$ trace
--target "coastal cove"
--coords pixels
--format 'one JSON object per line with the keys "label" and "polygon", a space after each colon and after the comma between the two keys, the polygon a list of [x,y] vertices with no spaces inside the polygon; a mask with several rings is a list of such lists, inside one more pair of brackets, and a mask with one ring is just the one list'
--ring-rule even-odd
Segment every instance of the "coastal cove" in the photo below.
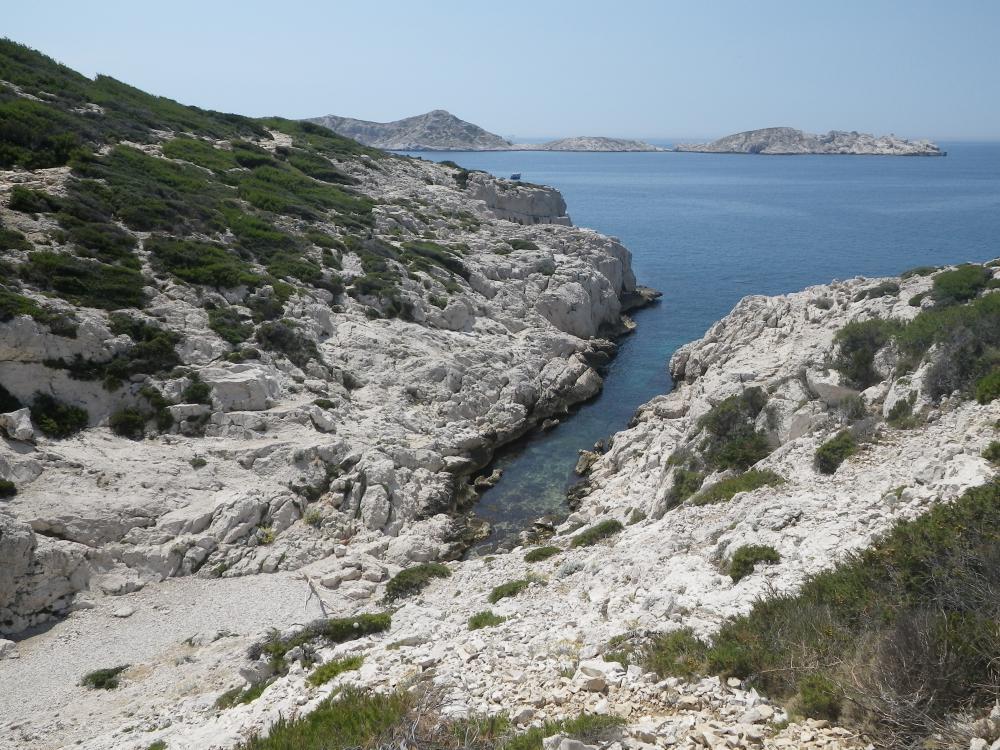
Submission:
{"label": "coastal cove", "polygon": [[483,552],[548,513],[565,514],[565,490],[574,483],[578,452],[624,428],[640,405],[673,387],[665,366],[673,350],[700,336],[746,294],[781,294],[837,279],[894,275],[912,267],[989,259],[997,254],[996,236],[1000,233],[1000,143],[942,143],[948,159],[802,156],[780,158],[693,153],[421,152],[410,155],[437,161],[448,160],[503,177],[519,172],[526,181],[554,186],[564,194],[573,223],[619,237],[631,251],[637,280],[664,293],[659,304],[636,312],[637,332],[618,340],[619,351],[606,372],[603,392],[549,433],[535,433],[499,452],[492,467],[505,470],[500,482],[482,495],[474,511],[495,526]]}

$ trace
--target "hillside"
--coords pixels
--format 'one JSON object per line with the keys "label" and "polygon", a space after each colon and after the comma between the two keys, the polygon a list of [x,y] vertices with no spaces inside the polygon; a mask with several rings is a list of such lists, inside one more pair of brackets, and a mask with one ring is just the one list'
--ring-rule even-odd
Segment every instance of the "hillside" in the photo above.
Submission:
{"label": "hillside", "polygon": [[674,152],[733,153],[775,155],[817,154],[850,155],[933,156],[947,155],[936,145],[927,140],[911,141],[891,135],[877,136],[855,132],[831,131],[824,135],[815,135],[787,127],[775,127],[737,133],[706,144],[681,144],[674,147]]}
{"label": "hillside", "polygon": [[460,119],[445,110],[435,110],[424,114],[386,123],[380,123],[330,115],[312,118],[308,121],[327,127],[339,134],[376,148],[403,151],[457,151],[504,150],[511,146],[509,142],[473,124]]}
{"label": "hillside", "polygon": [[642,141],[601,137],[570,137],[551,141],[540,144],[514,144],[511,149],[551,151],[606,152],[640,152],[663,151],[664,149],[651,145]]}

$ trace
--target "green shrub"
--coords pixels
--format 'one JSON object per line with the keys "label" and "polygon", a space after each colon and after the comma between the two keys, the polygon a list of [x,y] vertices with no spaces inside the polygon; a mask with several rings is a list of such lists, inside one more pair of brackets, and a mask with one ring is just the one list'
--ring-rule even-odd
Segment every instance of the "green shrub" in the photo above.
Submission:
{"label": "green shrub", "polygon": [[920,276],[922,277],[931,275],[937,271],[939,267],[931,266],[920,266],[906,271],[901,274],[901,278],[905,280],[913,277]]}
{"label": "green shrub", "polygon": [[987,460],[995,464],[1000,464],[1000,441],[993,440],[985,449],[982,454]]}
{"label": "green shrub", "polygon": [[668,494],[668,507],[672,508],[679,505],[701,488],[705,474],[688,468],[679,467],[674,470],[673,483]]}
{"label": "green shrub", "polygon": [[112,690],[118,688],[120,684],[119,677],[121,673],[128,669],[130,665],[126,664],[111,668],[96,670],[85,675],[81,680],[80,685],[92,689]]}
{"label": "green shrub", "polygon": [[940,272],[934,276],[933,283],[932,295],[936,302],[942,305],[949,305],[962,303],[977,297],[986,286],[992,276],[989,270],[979,265],[962,265],[953,270]]}
{"label": "green shrub", "polygon": [[516,596],[526,589],[530,586],[531,581],[527,579],[518,579],[497,586],[492,589],[488,597],[488,601],[493,605],[502,599]]}
{"label": "green shrub", "polygon": [[166,157],[190,162],[199,166],[218,172],[229,170],[238,166],[232,152],[218,148],[208,141],[182,137],[176,137],[163,144],[163,153]]}
{"label": "green shrub", "polygon": [[473,615],[468,622],[468,628],[470,631],[489,627],[493,627],[505,622],[507,618],[501,616],[495,615],[492,611],[486,610]]}
{"label": "green shrub", "polygon": [[528,551],[524,556],[524,561],[530,563],[541,562],[561,552],[560,548],[553,546],[541,546]]}
{"label": "green shrub", "polygon": [[841,712],[841,692],[837,685],[830,679],[820,674],[812,674],[802,679],[799,685],[799,693],[797,703],[799,710],[804,716],[815,719],[827,719],[835,722],[839,717]]}
{"label": "green shrub", "polygon": [[36,392],[30,408],[31,418],[34,423],[45,435],[55,438],[64,438],[69,437],[86,428],[89,422],[89,415],[84,409],[62,402],[47,394]]}
{"label": "green shrub", "polygon": [[765,434],[755,429],[756,418],[767,403],[767,395],[760,387],[754,386],[744,390],[741,394],[730,396],[715,406],[701,418],[699,424],[707,433],[707,438],[702,447],[707,468],[720,469],[731,468],[742,472],[771,453],[771,447]]}
{"label": "green shrub", "polygon": [[410,241],[402,245],[404,251],[400,256],[400,260],[406,263],[413,271],[426,271],[432,266],[438,266],[467,280],[470,278],[470,272],[452,249],[430,241]]}
{"label": "green shrub", "polygon": [[916,307],[921,307],[923,300],[928,296],[928,292],[921,292],[912,296],[908,301],[909,306]]}
{"label": "green shrub", "polygon": [[987,404],[1000,397],[1000,369],[997,369],[980,379],[976,384],[976,400],[981,404]]}
{"label": "green shrub", "polygon": [[19,268],[22,277],[27,281],[43,289],[51,290],[61,297],[75,304],[109,310],[125,307],[142,307],[144,303],[143,287],[146,283],[144,277],[135,269],[118,265],[113,265],[90,259],[77,258],[73,256],[45,251],[29,253],[28,261]]}
{"label": "green shrub", "polygon": [[273,681],[273,679],[261,681],[250,686],[245,689],[238,687],[225,692],[214,702],[217,709],[224,710],[232,707],[236,705],[245,705],[251,703],[259,697]]}
{"label": "green shrub", "polygon": [[186,282],[218,288],[234,288],[242,285],[255,286],[261,282],[260,277],[254,274],[246,263],[222,245],[190,240],[181,240],[160,236],[153,236],[146,240],[145,247],[151,254],[151,263],[157,270],[166,271]]}
{"label": "green shrub", "polygon": [[222,339],[231,344],[238,345],[249,339],[255,333],[253,324],[241,317],[237,311],[230,307],[219,307],[208,310],[209,328],[219,335]]}
{"label": "green shrub", "polygon": [[[894,732],[888,746],[918,747],[950,713],[976,705],[988,710],[995,698],[994,656],[1000,651],[1000,602],[994,594],[1000,581],[1000,482],[994,481],[967,491],[956,501],[938,505],[916,520],[899,522],[870,548],[851,556],[835,568],[809,578],[798,593],[758,600],[749,614],[724,622],[708,654],[711,670],[750,679],[754,687],[777,698],[806,694],[810,700],[849,691],[853,708],[849,720],[881,734],[891,726]],[[837,686],[814,685],[802,691],[802,682],[820,673]]]}
{"label": "green shrub", "polygon": [[293,364],[303,368],[313,359],[320,360],[321,356],[314,342],[302,335],[298,330],[298,324],[288,319],[265,323],[259,326],[256,335],[261,347],[270,351],[283,353]]}
{"label": "green shrub", "polygon": [[738,582],[755,571],[755,566],[759,563],[774,564],[780,562],[780,555],[773,547],[762,545],[743,545],[737,549],[732,558],[729,566],[728,573],[734,582]]}
{"label": "green shrub", "polygon": [[898,283],[894,281],[884,281],[872,287],[860,291],[853,297],[853,301],[857,302],[866,299],[875,299],[886,296],[894,296],[898,295],[900,288]]}
{"label": "green shrub", "polygon": [[60,209],[60,201],[55,197],[44,192],[23,187],[16,184],[11,191],[8,206],[11,210],[28,213],[51,213]]}
{"label": "green shrub", "polygon": [[6,228],[0,225],[0,251],[16,250],[17,251],[29,251],[34,247],[25,237],[22,233],[16,230]]}
{"label": "green shrub", "polygon": [[617,520],[613,519],[609,519],[601,522],[581,532],[573,537],[569,545],[574,548],[593,545],[602,540],[610,537],[622,531],[624,526]]}
{"label": "green shrub", "polygon": [[360,747],[372,747],[378,739],[403,722],[413,703],[413,697],[403,691],[386,695],[363,692],[349,687],[330,697],[309,713],[296,719],[279,718],[271,727],[266,736],[255,736],[239,745],[237,750],[347,750]]}
{"label": "green shrub", "polygon": [[839,346],[833,365],[854,387],[863,390],[881,381],[881,377],[874,368],[874,356],[881,348],[890,342],[901,326],[898,322],[879,319],[874,319],[866,321],[849,323],[839,330],[833,340]]}
{"label": "green shrub", "polygon": [[907,398],[900,398],[894,403],[887,416],[887,422],[892,426],[901,429],[908,429],[916,426],[917,422],[913,415],[913,406],[916,394],[912,394]]}
{"label": "green shrub", "polygon": [[77,330],[76,319],[70,315],[40,305],[33,300],[0,287],[0,322],[6,322],[20,315],[27,315],[37,322],[47,326],[52,334],[72,338],[76,337]]}
{"label": "green shrub", "polygon": [[427,587],[434,578],[445,578],[451,576],[451,571],[446,565],[431,562],[418,564],[402,570],[398,573],[386,584],[385,601],[393,601],[399,598],[417,593]]}
{"label": "green shrub", "polygon": [[195,457],[191,458],[189,462],[193,469],[199,469],[205,467],[208,462],[204,457]]}
{"label": "green shrub", "polygon": [[157,740],[147,746],[146,750],[167,750],[168,746],[164,740]]}
{"label": "green shrub", "polygon": [[184,389],[181,394],[181,399],[183,403],[196,404],[211,404],[211,399],[212,389],[210,385],[199,380],[193,380]]}
{"label": "green shrub", "polygon": [[834,474],[842,462],[857,451],[857,444],[849,431],[843,430],[819,446],[815,455],[816,465],[819,471],[824,474]]}
{"label": "green shrub", "polygon": [[343,673],[359,669],[363,662],[363,656],[359,655],[355,655],[339,659],[332,660],[314,669],[307,679],[311,685],[318,686],[326,683]]}
{"label": "green shrub", "polygon": [[690,678],[706,672],[706,663],[708,647],[696,637],[690,628],[683,628],[655,636],[644,650],[642,659],[645,669],[654,672],[662,678],[673,677]]}
{"label": "green shrub", "polygon": [[727,501],[739,493],[752,491],[765,486],[776,486],[781,484],[786,480],[771,470],[750,470],[740,475],[722,480],[701,491],[691,499],[690,504],[698,506]]}
{"label": "green shrub", "polygon": [[252,645],[247,655],[252,659],[257,659],[262,655],[266,655],[275,671],[283,674],[287,668],[284,658],[287,653],[294,648],[307,645],[316,640],[321,640],[331,644],[341,643],[388,630],[391,626],[391,614],[387,613],[361,614],[354,617],[322,619],[313,622],[291,635],[282,638],[276,632],[263,641]]}
{"label": "green shrub", "polygon": [[17,488],[14,482],[4,479],[0,479],[0,498],[7,499],[17,495]]}
{"label": "green shrub", "polygon": [[109,417],[109,428],[117,435],[134,440],[140,440],[144,437],[147,418],[144,414],[132,407],[127,407],[116,412]]}

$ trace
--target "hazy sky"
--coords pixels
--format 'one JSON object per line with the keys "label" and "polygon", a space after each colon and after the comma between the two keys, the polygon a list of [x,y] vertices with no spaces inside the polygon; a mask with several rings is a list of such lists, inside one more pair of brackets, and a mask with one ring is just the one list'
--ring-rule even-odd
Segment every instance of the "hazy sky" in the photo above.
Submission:
{"label": "hazy sky", "polygon": [[1000,138],[1000,0],[882,0],[711,2],[547,0],[484,2],[450,0],[349,2],[172,0],[166,3],[67,0],[3,1],[0,33],[34,47],[86,74],[105,73],[144,89],[199,106],[254,115],[312,116],[330,113],[386,121],[441,107],[504,136],[710,137],[758,127],[788,125],[812,131],[851,129],[916,137]]}

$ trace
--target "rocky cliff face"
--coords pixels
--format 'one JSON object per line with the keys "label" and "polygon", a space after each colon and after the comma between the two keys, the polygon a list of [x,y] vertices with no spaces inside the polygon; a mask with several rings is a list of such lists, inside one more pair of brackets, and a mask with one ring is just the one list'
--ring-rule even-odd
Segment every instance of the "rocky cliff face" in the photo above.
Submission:
{"label": "rocky cliff face", "polygon": [[337,133],[356,140],[366,145],[387,150],[416,151],[452,151],[505,150],[511,145],[508,141],[473,124],[462,120],[444,110],[435,110],[424,114],[386,123],[380,123],[330,115],[312,118],[308,121],[330,128]]}
{"label": "rocky cliff face", "polygon": [[877,136],[855,132],[831,131],[824,135],[817,135],[786,127],[775,127],[743,132],[728,136],[706,144],[682,144],[675,146],[673,150],[683,152],[763,154],[770,155],[820,154],[917,156],[941,156],[946,155],[938,146],[926,140],[911,141],[891,135]]}
{"label": "rocky cliff face", "polygon": [[[382,545],[348,546],[293,573],[242,577],[212,588],[212,604],[201,611],[189,609],[211,582],[200,578],[178,578],[170,589],[148,589],[78,614],[83,642],[57,641],[58,633],[26,645],[9,681],[39,680],[46,705],[32,699],[4,709],[31,721],[10,725],[21,746],[39,746],[73,735],[74,722],[98,722],[108,729],[83,748],[139,748],[134,733],[116,730],[126,706],[140,706],[128,725],[144,729],[142,743],[158,737],[177,747],[225,747],[283,717],[305,714],[341,685],[387,691],[411,678],[433,687],[444,716],[502,714],[524,728],[583,711],[623,718],[623,746],[862,748],[868,740],[826,722],[786,722],[786,712],[735,680],[661,680],[613,656],[615,638],[686,627],[701,635],[711,633],[724,618],[748,611],[755,599],[796,590],[806,576],[869,544],[897,519],[912,518],[989,479],[996,471],[982,455],[1000,415],[1000,400],[984,405],[954,397],[935,400],[925,386],[933,357],[908,376],[897,375],[891,350],[875,357],[876,383],[859,392],[827,366],[837,350],[834,334],[849,323],[877,317],[908,321],[918,314],[932,282],[919,275],[891,282],[858,278],[779,297],[748,297],[701,339],[679,350],[670,365],[678,387],[641,408],[632,427],[614,436],[606,453],[590,456],[587,485],[577,496],[580,508],[554,531],[555,556],[529,564],[523,548],[488,558],[449,563],[450,575],[400,603],[388,632],[320,649],[321,661],[363,654],[364,665],[317,689],[305,681],[310,669],[295,661],[252,703],[217,712],[210,704],[224,689],[270,679],[265,659],[247,660],[244,648],[268,625],[376,610],[366,604],[400,563],[377,554]],[[705,450],[705,416],[755,387],[764,396],[753,428],[767,437],[765,455],[752,466],[782,479],[713,504],[671,499],[685,457]],[[112,628],[123,642],[146,645],[105,647],[103,662],[143,662],[125,673],[125,685],[113,694],[82,694],[45,675],[50,658],[83,665],[100,626]],[[816,471],[815,448],[849,423],[869,434],[863,450],[829,476]],[[737,582],[724,572],[736,548],[763,543],[780,552],[780,562],[759,566]],[[582,531],[614,519],[623,525],[610,539],[591,546],[575,543]],[[903,430],[882,420],[905,400],[914,418]],[[501,620],[491,628],[469,630],[469,617],[488,609]],[[183,699],[168,695],[164,687],[186,681],[194,686]],[[496,599],[494,586],[522,581],[511,597]],[[54,694],[64,706],[57,725],[47,717]],[[702,478],[706,489],[733,475],[729,469]],[[158,619],[156,605],[191,614]],[[195,630],[208,631],[191,638],[178,659],[177,644]],[[252,601],[252,613],[233,614]]]}

